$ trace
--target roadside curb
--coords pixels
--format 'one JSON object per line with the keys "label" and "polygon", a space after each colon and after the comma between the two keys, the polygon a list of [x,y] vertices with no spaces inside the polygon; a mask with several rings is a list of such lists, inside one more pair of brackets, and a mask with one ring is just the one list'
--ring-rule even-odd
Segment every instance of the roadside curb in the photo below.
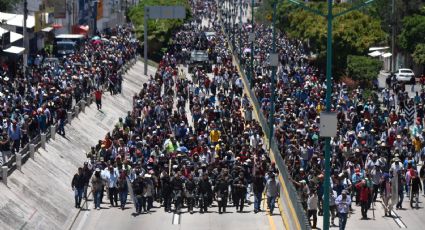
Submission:
{"label": "roadside curb", "polygon": [[[72,216],[71,223],[64,229],[71,230],[73,226],[74,225],[76,220],[83,209],[81,208],[80,207],[76,214],[74,214],[73,218]],[[84,205],[87,205],[88,208],[88,199],[84,199],[84,201],[82,203],[81,207],[84,207]],[[87,196],[88,198],[93,193],[90,191]],[[84,211],[91,211],[88,209],[86,210]]]}

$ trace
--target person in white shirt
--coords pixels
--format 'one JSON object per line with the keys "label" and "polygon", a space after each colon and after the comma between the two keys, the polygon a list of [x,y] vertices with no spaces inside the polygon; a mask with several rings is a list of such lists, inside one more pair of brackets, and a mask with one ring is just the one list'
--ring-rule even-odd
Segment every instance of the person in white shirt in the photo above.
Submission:
{"label": "person in white shirt", "polygon": [[313,217],[313,223],[312,228],[316,228],[317,220],[318,199],[318,198],[317,194],[315,190],[310,190],[310,193],[307,202],[307,204],[308,216],[309,222],[312,215]]}
{"label": "person in white shirt", "polygon": [[279,196],[279,185],[275,178],[275,177],[274,173],[270,172],[268,176],[267,183],[266,181],[265,191],[267,199],[267,202],[270,214],[271,216],[273,213],[273,212],[275,205],[276,198]]}
{"label": "person in white shirt", "polygon": [[339,228],[340,230],[344,230],[346,225],[349,209],[349,208],[351,204],[351,197],[346,193],[349,193],[345,190],[343,190],[341,195],[339,195],[335,201],[335,203],[336,203],[339,215]]}
{"label": "person in white shirt", "polygon": [[117,200],[118,202],[118,196],[117,183],[119,175],[117,168],[116,170],[111,164],[111,166],[103,171],[102,176],[104,180],[106,180],[108,188],[108,193],[110,201],[111,207],[117,206],[118,206]]}

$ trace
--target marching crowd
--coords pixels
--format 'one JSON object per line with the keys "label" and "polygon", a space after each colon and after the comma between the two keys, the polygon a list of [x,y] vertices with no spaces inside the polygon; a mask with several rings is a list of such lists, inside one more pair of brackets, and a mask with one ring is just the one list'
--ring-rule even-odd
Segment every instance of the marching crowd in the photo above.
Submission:
{"label": "marching crowd", "polygon": [[[387,89],[366,98],[363,88],[349,89],[344,83],[333,81],[331,109],[337,113],[338,125],[338,132],[331,142],[331,187],[330,191],[331,219],[333,224],[337,213],[339,213],[340,229],[344,229],[348,213],[353,210],[351,200],[357,205],[361,206],[362,219],[368,219],[367,212],[379,196],[387,216],[391,216],[393,206],[402,211],[404,196],[408,197],[412,209],[418,208],[420,193],[425,192],[422,187],[425,183],[425,143],[424,114],[425,92],[424,87],[413,97],[409,97],[404,84],[394,83],[394,90]],[[313,216],[313,227],[316,227],[317,214],[322,215],[324,170],[324,143],[319,136],[320,113],[325,110],[325,93],[326,89],[324,72],[308,62],[308,47],[300,41],[290,39],[283,33],[277,32],[276,45],[279,61],[276,77],[276,88],[275,113],[270,115],[271,103],[271,68],[267,60],[272,48],[272,26],[255,23],[254,62],[254,74],[251,87],[257,98],[265,117],[274,116],[274,136],[302,202],[309,218]],[[251,44],[248,40],[251,29],[250,20],[242,25],[242,43],[239,45],[239,35],[236,31],[235,53],[240,51],[241,62],[248,76],[250,71]],[[222,12],[226,17],[227,9],[223,5]],[[230,28],[231,24],[224,27]]]}
{"label": "marching crowd", "polygon": [[112,93],[119,93],[122,79],[121,66],[135,56],[138,45],[132,38],[132,28],[128,26],[122,26],[102,34],[102,40],[86,40],[80,47],[79,52],[61,57],[57,61],[45,52],[40,52],[24,74],[19,70],[14,74],[5,63],[0,69],[0,150],[2,154],[2,162],[7,162],[11,155],[16,153],[40,133],[45,133],[50,125],[57,124],[58,134],[65,135],[64,125],[67,117],[67,111],[71,109],[74,103],[105,87]]}
{"label": "marching crowd", "polygon": [[[238,212],[243,212],[253,195],[255,213],[263,211],[261,205],[264,192],[270,215],[274,212],[275,203],[280,189],[276,178],[279,172],[268,156],[263,144],[263,131],[258,122],[252,119],[252,107],[247,98],[243,96],[241,80],[235,67],[217,16],[217,6],[215,1],[190,1],[194,14],[192,20],[175,33],[172,44],[160,62],[155,74],[151,75],[140,91],[133,99],[133,108],[125,118],[120,118],[113,131],[106,134],[88,154],[89,159],[73,178],[72,186],[75,191],[75,205],[78,209],[90,186],[94,198],[95,208],[100,209],[105,190],[111,207],[120,207],[124,210],[129,193],[138,214],[150,212],[154,201],[159,202],[166,212],[180,213],[184,207],[192,215],[197,208],[201,214],[208,212],[213,203],[217,203],[219,214],[226,213],[229,204],[234,206]],[[194,68],[193,74],[186,74],[181,64],[188,62],[190,52],[201,47],[203,33],[211,30],[216,32],[215,36],[209,39],[205,48],[214,63],[211,73],[199,66]],[[203,21],[208,25],[203,27]]]}

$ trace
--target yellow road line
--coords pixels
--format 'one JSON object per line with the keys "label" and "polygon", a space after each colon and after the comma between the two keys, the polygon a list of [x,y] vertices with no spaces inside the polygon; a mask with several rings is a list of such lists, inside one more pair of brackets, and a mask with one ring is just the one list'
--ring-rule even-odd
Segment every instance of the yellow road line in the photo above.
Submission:
{"label": "yellow road line", "polygon": [[[298,217],[295,212],[292,202],[288,202],[288,204],[291,214],[292,217],[297,219],[295,221],[296,229],[299,230],[301,229],[300,223]],[[290,229],[289,226],[289,222],[288,217],[283,211],[283,207],[281,202],[278,202],[279,206],[282,206],[280,208],[281,212],[281,216],[284,223],[286,229]],[[290,201],[289,195],[287,189],[286,184],[283,179],[281,175],[279,175],[279,180],[282,186],[283,186],[283,190],[288,201]],[[235,61],[238,72],[242,75],[242,72],[238,63],[232,51],[232,59]],[[245,78],[241,77],[242,81],[244,85],[244,91],[246,91],[250,90],[250,88],[248,84],[245,80]],[[259,120],[259,115],[260,113],[254,105],[253,107],[257,120]],[[252,104],[253,99],[250,94],[250,93],[246,92],[246,94],[249,98]],[[272,160],[276,162],[274,156],[274,154],[270,154]],[[265,134],[264,138],[266,139],[266,143],[269,143],[267,136]],[[231,50],[229,40],[228,42],[229,50]]]}
{"label": "yellow road line", "polygon": [[[276,230],[276,226],[274,221],[271,215],[267,214],[266,215],[268,218],[268,220],[270,224],[270,230]],[[264,204],[267,203],[267,199],[264,192],[262,195],[262,199],[264,203],[263,202],[263,210],[265,205],[267,206],[267,204]],[[267,207],[266,207],[265,211],[269,212],[269,208]],[[288,229],[287,227],[284,228]]]}

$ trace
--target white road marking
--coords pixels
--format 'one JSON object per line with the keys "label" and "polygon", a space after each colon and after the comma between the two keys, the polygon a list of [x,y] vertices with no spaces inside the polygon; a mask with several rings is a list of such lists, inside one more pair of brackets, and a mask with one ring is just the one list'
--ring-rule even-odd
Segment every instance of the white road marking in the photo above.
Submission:
{"label": "white road marking", "polygon": [[400,228],[407,228],[407,227],[401,220],[397,214],[398,213],[396,213],[392,210],[391,214],[395,217],[393,218],[396,223],[397,223]]}
{"label": "white road marking", "polygon": [[[88,206],[88,210],[85,211],[79,223],[77,228],[76,229],[76,230],[80,230],[85,229],[84,227],[91,210],[93,209],[94,203],[92,202],[90,202]],[[86,202],[88,202],[87,200]]]}
{"label": "white road marking", "polygon": [[177,213],[173,214],[173,218],[172,223],[174,225],[179,225],[180,223],[180,214],[175,214]]}

